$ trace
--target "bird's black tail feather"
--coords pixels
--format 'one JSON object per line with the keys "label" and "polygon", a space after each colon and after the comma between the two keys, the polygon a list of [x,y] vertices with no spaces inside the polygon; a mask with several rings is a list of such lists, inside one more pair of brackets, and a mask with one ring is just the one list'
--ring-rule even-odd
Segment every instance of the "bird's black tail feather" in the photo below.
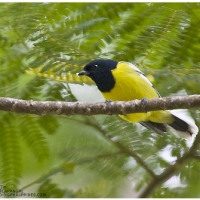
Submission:
{"label": "bird's black tail feather", "polygon": [[168,124],[168,125],[177,131],[185,132],[186,133],[190,134],[191,137],[193,133],[192,133],[190,129],[190,125],[186,122],[183,120],[172,114],[174,118],[174,122],[170,124]]}
{"label": "bird's black tail feather", "polygon": [[184,138],[188,138],[192,136],[194,132],[193,130],[192,132],[192,125],[191,125],[183,120],[172,114],[172,115],[174,119],[173,123],[169,124],[165,124],[152,122],[150,121],[141,122],[139,123],[148,129],[153,130],[157,133],[161,135],[163,135],[166,131],[167,133],[167,125],[171,127],[175,130],[178,135]]}
{"label": "bird's black tail feather", "polygon": [[167,130],[167,128],[165,124],[152,122],[150,121],[144,121],[146,122],[141,122],[139,123],[148,129],[151,130],[153,130],[157,133],[161,135],[163,135]]}

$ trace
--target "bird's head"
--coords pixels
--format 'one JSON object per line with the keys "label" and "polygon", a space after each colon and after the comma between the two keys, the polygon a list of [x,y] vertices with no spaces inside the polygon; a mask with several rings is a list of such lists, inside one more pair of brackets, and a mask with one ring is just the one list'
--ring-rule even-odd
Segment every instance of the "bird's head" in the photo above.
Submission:
{"label": "bird's head", "polygon": [[83,71],[77,74],[80,76],[84,75],[88,76],[94,80],[100,76],[104,75],[108,73],[113,69],[116,68],[117,64],[117,62],[113,60],[93,60],[84,67]]}
{"label": "bird's head", "polygon": [[115,82],[114,78],[111,72],[111,70],[115,69],[117,66],[117,62],[113,60],[94,60],[87,64],[84,68],[78,75],[79,76],[85,75],[91,78],[96,84],[98,88],[101,92],[107,92],[111,90],[114,86]]}

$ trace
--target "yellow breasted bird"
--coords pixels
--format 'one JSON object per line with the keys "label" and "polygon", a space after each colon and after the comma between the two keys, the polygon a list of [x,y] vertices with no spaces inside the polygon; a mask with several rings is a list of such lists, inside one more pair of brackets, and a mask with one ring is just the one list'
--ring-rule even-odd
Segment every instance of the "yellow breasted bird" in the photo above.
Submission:
{"label": "yellow breasted bird", "polygon": [[[145,98],[149,99],[161,97],[151,83],[138,68],[134,65],[128,62],[121,61],[117,62],[113,60],[94,60],[87,64],[84,68],[78,75],[80,76],[85,75],[91,78],[96,84],[98,88],[106,100],[119,101],[127,101],[137,99],[141,100]],[[136,113],[124,115],[118,115],[122,118],[130,122],[138,122],[147,128],[151,129],[160,134],[162,134],[167,131],[167,125],[173,128],[177,133],[179,135],[184,138],[189,138],[196,132],[198,128],[196,126],[185,121],[172,114],[169,110],[165,111],[161,110],[159,111],[153,111],[145,113]]]}

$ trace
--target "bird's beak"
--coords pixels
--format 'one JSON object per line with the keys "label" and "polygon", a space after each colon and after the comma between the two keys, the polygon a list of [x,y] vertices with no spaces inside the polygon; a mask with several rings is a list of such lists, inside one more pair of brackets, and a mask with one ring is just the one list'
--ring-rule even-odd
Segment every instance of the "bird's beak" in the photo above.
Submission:
{"label": "bird's beak", "polygon": [[89,72],[88,72],[84,70],[82,71],[77,74],[78,76],[89,75]]}

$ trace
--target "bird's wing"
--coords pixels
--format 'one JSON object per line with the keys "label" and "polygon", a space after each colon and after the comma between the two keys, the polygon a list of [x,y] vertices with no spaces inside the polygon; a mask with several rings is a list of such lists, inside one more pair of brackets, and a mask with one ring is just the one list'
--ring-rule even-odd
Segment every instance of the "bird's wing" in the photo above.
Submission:
{"label": "bird's wing", "polygon": [[[128,63],[131,68],[140,75],[141,78],[152,87],[153,87],[156,92],[157,93],[160,98],[161,96],[157,90],[155,89],[153,85],[149,80],[144,74],[141,70],[139,70],[136,66],[131,63],[125,62]],[[126,61],[122,61],[120,62],[124,62]]]}

